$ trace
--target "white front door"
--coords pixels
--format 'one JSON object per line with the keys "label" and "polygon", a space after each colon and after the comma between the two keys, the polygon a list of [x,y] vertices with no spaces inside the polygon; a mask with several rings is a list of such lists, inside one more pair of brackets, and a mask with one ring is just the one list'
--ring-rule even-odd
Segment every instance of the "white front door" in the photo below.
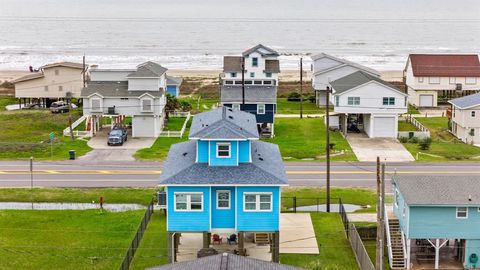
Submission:
{"label": "white front door", "polygon": [[396,129],[396,117],[392,116],[393,117],[384,116],[386,117],[374,117],[373,120],[373,133],[371,137],[397,137],[395,133]]}
{"label": "white front door", "polygon": [[434,96],[432,95],[420,95],[419,98],[419,107],[433,107],[433,100]]}

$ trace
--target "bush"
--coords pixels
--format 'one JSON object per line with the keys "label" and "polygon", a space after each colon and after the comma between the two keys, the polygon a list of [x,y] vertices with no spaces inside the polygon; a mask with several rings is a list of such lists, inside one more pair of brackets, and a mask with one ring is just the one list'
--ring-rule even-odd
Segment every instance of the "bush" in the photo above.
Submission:
{"label": "bush", "polygon": [[4,82],[0,84],[0,88],[10,89],[14,89],[14,85],[13,83],[8,81],[4,81]]}
{"label": "bush", "polygon": [[309,94],[308,99],[311,103],[315,103],[316,102],[316,98],[315,95],[310,95]]}
{"label": "bush", "polygon": [[421,140],[420,139],[419,146],[422,151],[423,150],[429,150],[432,140],[431,138],[425,138]]}
{"label": "bush", "polygon": [[288,94],[287,99],[289,101],[300,101],[300,99],[301,95],[299,93],[295,92],[292,92]]}
{"label": "bush", "polygon": [[181,110],[185,112],[193,110],[192,109],[192,105],[188,102],[183,100],[181,101],[180,102],[180,106]]}
{"label": "bush", "polygon": [[418,143],[419,141],[417,137],[413,137],[409,139],[408,138],[408,142],[413,143]]}
{"label": "bush", "polygon": [[409,139],[407,138],[409,137],[400,137],[399,140],[401,143],[407,143]]}

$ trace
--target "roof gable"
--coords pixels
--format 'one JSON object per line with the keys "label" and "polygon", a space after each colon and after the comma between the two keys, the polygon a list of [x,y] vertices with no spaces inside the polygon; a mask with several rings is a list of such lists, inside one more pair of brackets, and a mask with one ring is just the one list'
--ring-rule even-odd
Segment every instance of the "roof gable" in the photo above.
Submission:
{"label": "roof gable", "polygon": [[242,53],[243,56],[247,56],[254,52],[257,52],[263,56],[275,56],[275,57],[279,56],[279,53],[276,51],[272,49],[261,44],[259,44],[247,50]]}
{"label": "roof gable", "polygon": [[480,105],[480,93],[470,95],[457,98],[447,101],[451,104],[461,109],[466,109]]}
{"label": "roof gable", "polygon": [[327,58],[339,63],[339,64],[317,72],[316,71],[314,75],[324,73],[342,67],[346,65],[354,67],[365,72],[371,73],[371,74],[379,77],[380,73],[374,69],[365,66],[345,59],[335,57],[331,55],[323,53],[321,53],[311,57],[313,61],[315,61],[323,58]]}
{"label": "roof gable", "polygon": [[137,70],[127,75],[127,78],[139,78],[143,77],[148,78],[158,78],[162,76],[167,70],[167,69],[156,63],[151,61],[148,61],[137,66]]}
{"label": "roof gable", "polygon": [[349,92],[360,87],[371,83],[375,83],[385,87],[392,91],[394,91],[402,95],[407,96],[407,94],[401,91],[394,86],[377,77],[362,71],[358,71],[351,74],[336,80],[330,83],[335,91],[334,95],[341,95],[347,92]]}
{"label": "roof gable", "polygon": [[414,76],[441,76],[474,77],[480,77],[480,62],[477,54],[410,54],[407,64],[410,63]]}
{"label": "roof gable", "polygon": [[65,61],[64,62],[60,62],[48,64],[41,67],[41,68],[46,69],[56,67],[66,67],[70,68],[81,69],[83,70],[84,66],[82,63],[69,62]]}

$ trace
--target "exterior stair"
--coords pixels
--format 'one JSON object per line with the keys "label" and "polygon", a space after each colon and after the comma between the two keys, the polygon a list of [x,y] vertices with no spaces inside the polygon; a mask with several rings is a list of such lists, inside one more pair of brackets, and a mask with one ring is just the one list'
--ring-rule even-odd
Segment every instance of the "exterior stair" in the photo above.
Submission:
{"label": "exterior stair", "polygon": [[254,242],[258,245],[268,245],[270,243],[269,238],[269,234],[267,233],[255,233],[254,236]]}
{"label": "exterior stair", "polygon": [[398,219],[390,219],[388,220],[389,224],[389,227],[390,231],[388,232],[390,235],[391,243],[391,247],[393,260],[391,264],[392,265],[392,269],[406,269],[404,249],[402,239],[402,233],[400,227],[400,225]]}

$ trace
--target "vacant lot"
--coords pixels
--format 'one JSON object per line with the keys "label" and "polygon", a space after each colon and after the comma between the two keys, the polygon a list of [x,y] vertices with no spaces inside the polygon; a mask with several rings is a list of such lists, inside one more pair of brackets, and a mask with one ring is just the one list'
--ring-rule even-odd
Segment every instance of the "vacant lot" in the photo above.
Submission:
{"label": "vacant lot", "polygon": [[[300,101],[288,101],[287,98],[278,98],[277,101],[277,113],[280,114],[300,114]],[[326,111],[322,108],[317,107],[315,103],[313,101],[313,103],[308,100],[304,99],[302,103],[302,109],[304,114],[322,114]]]}

